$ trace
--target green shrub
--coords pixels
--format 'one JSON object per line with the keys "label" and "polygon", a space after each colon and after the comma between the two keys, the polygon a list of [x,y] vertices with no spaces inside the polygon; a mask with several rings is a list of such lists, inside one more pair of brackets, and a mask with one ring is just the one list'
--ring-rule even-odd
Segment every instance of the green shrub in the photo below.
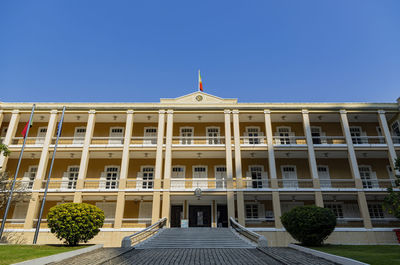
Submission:
{"label": "green shrub", "polygon": [[79,244],[79,242],[86,242],[91,239],[96,235],[97,235],[103,225],[105,217],[103,211],[96,206],[84,203],[65,203],[52,207],[49,212],[47,218],[48,222],[48,226],[51,230],[51,232],[55,234],[57,238],[65,240],[65,244],[72,246]]}
{"label": "green shrub", "polygon": [[319,207],[315,206],[299,206],[301,207],[296,207],[281,216],[281,221],[285,228],[290,234],[293,238],[300,242],[304,245],[309,246],[317,246],[321,245],[324,240],[332,233],[336,225],[336,217],[333,212],[329,209]]}

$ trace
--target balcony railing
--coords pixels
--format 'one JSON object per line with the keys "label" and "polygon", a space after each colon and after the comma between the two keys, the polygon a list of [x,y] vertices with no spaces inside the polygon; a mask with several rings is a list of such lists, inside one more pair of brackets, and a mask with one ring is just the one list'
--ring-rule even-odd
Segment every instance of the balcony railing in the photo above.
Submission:
{"label": "balcony railing", "polygon": [[314,137],[312,138],[314,146],[315,145],[340,145],[338,144],[345,145],[346,143],[346,141],[344,136],[321,136],[319,137]]}
{"label": "balcony railing", "polygon": [[84,182],[84,189],[91,189],[110,190],[114,190],[118,189],[119,184],[119,180],[106,180],[90,179],[86,179]]}
{"label": "balcony railing", "polygon": [[123,218],[122,221],[122,227],[125,228],[145,228],[151,225],[152,218]]}
{"label": "balcony railing", "polygon": [[382,144],[386,144],[385,137],[383,136],[353,136],[352,139],[353,144],[356,145],[373,145]]}
{"label": "balcony railing", "polygon": [[[75,180],[67,180],[55,179],[51,179],[49,183],[49,185],[48,189],[57,191],[58,190],[70,190],[72,191],[76,189],[76,185],[77,181]],[[44,180],[43,179],[41,188],[44,189],[46,186],[47,180]]]}
{"label": "balcony railing", "polygon": [[241,136],[240,139],[240,143],[243,145],[262,145],[266,144],[266,136]]}
{"label": "balcony railing", "polygon": [[313,180],[311,179],[278,179],[278,188],[289,189],[308,188],[313,188]]}
{"label": "balcony railing", "polygon": [[124,141],[124,137],[92,137],[91,141],[91,145],[107,146],[108,145],[123,145]]}
{"label": "balcony railing", "polygon": [[[85,138],[83,137],[59,137],[58,145],[83,145]],[[51,144],[54,145],[55,143],[57,138],[53,136]]]}
{"label": "balcony railing", "polygon": [[400,136],[392,136],[393,145],[394,144],[400,144]]}
{"label": "balcony railing", "polygon": [[354,218],[350,218],[344,217],[342,218],[337,218],[337,226],[340,227],[363,227],[363,219],[358,217]]}
{"label": "balcony railing", "polygon": [[[45,138],[46,137],[27,137],[26,140],[26,145],[36,145],[40,146],[43,145]],[[13,137],[11,141],[11,145],[22,145],[24,140],[24,138],[22,137]]]}
{"label": "balcony railing", "polygon": [[347,179],[320,179],[320,185],[321,189],[332,189],[351,188],[355,188],[355,180],[350,178],[345,178]]}
{"label": "balcony railing", "polygon": [[225,143],[225,137],[221,136],[210,137],[204,136],[196,136],[186,137],[178,136],[174,136],[173,138],[172,136],[172,141],[173,145],[189,146],[198,145],[224,145]]}
{"label": "balcony railing", "polygon": [[140,190],[146,191],[147,190],[153,190],[154,188],[154,180],[152,179],[129,179],[129,177],[126,181],[126,187],[127,189]]}
{"label": "balcony railing", "polygon": [[274,136],[273,139],[274,145],[305,145],[307,144],[305,136]]}
{"label": "balcony railing", "polygon": [[199,188],[203,190],[211,190],[226,189],[226,179],[222,178],[223,179],[209,178],[190,178],[192,179],[185,178],[187,179],[181,178],[172,178],[171,181],[171,190],[193,190],[197,188]]}

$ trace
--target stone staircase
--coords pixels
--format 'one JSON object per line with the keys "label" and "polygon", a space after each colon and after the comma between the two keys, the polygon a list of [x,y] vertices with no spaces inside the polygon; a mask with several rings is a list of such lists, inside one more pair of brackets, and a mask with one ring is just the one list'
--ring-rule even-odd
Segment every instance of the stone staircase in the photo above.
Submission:
{"label": "stone staircase", "polygon": [[246,240],[242,238],[235,232],[228,228],[165,228],[149,239],[135,246],[135,249],[151,249],[166,248],[170,249],[172,248],[176,249],[181,248],[187,249],[189,248],[193,249],[216,248],[254,248],[256,247]]}

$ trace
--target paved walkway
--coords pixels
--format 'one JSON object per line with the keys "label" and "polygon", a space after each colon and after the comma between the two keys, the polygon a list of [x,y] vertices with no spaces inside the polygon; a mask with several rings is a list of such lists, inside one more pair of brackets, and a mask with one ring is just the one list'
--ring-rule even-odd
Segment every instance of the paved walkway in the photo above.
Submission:
{"label": "paved walkway", "polygon": [[56,263],[53,265],[85,265],[83,264],[98,265],[102,264],[109,265],[127,265],[131,264],[140,265],[173,265],[177,264],[181,265],[185,264],[192,265],[259,265],[265,264],[274,265],[290,264],[291,265],[308,265],[312,264],[323,265],[333,265],[333,263],[293,249],[285,248],[242,249],[220,249],[216,248],[210,249],[138,249],[104,248]]}

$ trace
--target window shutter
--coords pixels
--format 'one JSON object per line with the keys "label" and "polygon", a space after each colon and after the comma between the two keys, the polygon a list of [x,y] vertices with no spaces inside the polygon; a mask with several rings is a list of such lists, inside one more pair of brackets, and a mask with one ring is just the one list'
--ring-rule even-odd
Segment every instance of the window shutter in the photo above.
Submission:
{"label": "window shutter", "polygon": [[142,172],[137,172],[136,186],[139,190],[140,189],[144,186],[142,186],[143,184],[143,176]]}
{"label": "window shutter", "polygon": [[64,172],[63,175],[61,184],[60,188],[61,186],[61,189],[67,189],[68,187],[68,176],[69,172],[67,171],[68,172]]}
{"label": "window shutter", "polygon": [[258,218],[264,218],[266,217],[264,204],[260,203],[258,205]]}

